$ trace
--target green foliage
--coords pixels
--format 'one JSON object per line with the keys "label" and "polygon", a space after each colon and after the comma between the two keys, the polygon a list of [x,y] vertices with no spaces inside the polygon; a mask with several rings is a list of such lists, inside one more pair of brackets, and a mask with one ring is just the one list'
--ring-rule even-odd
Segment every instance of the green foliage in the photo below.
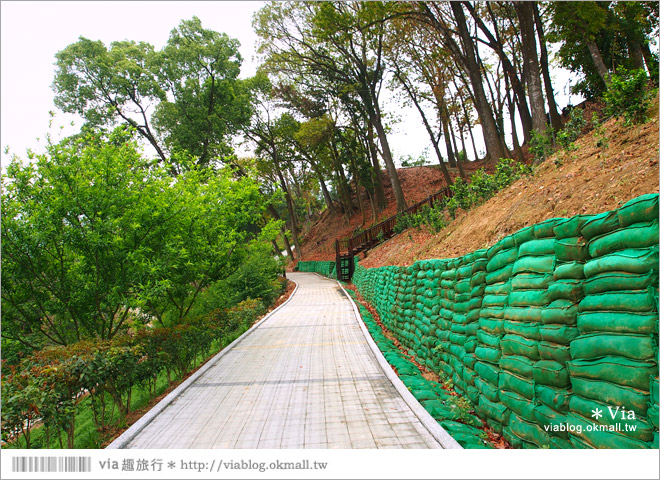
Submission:
{"label": "green foliage", "polygon": [[426,206],[423,207],[415,213],[411,214],[404,214],[399,217],[394,227],[394,232],[398,234],[409,228],[419,228],[426,225],[432,232],[436,233],[446,227],[446,222],[443,208],[441,205],[432,207]]}
{"label": "green foliage", "polygon": [[607,137],[606,132],[601,121],[601,120],[596,112],[593,112],[592,119],[593,131],[593,135],[596,140],[595,146],[599,148],[606,149],[609,147],[609,141]]}
{"label": "green foliage", "polygon": [[581,134],[583,129],[586,124],[586,120],[584,119],[583,110],[578,108],[573,108],[570,112],[569,118],[564,125],[562,130],[557,133],[557,143],[563,148],[567,150],[574,150],[577,148],[573,143]]}
{"label": "green foliage", "polygon": [[88,338],[108,339],[125,331],[131,322],[147,322],[154,318],[162,321],[165,312],[170,312],[175,322],[184,319],[205,287],[232,275],[248,257],[248,252],[273,238],[279,227],[261,220],[265,208],[258,186],[250,174],[236,180],[230,170],[214,171],[192,167],[173,180],[165,167],[155,166],[140,155],[129,131],[120,127],[111,133],[84,133],[47,147],[47,152],[26,163],[14,158],[3,175],[2,210],[2,323],[8,337],[30,340],[36,336],[44,342],[66,345]]}
{"label": "green foliage", "polygon": [[[135,407],[134,395],[138,395],[146,401],[158,395],[159,380],[166,372],[169,385],[172,371],[179,379],[218,348],[227,345],[252,325],[257,318],[266,312],[262,301],[249,299],[228,310],[219,310],[172,327],[144,328],[129,335],[118,336],[108,341],[85,341],[64,347],[52,347],[38,351],[22,360],[19,365],[7,368],[3,364],[2,381],[2,439],[16,446],[32,447],[32,435],[38,433],[41,437],[39,446],[51,447],[59,443],[60,448],[99,448],[101,438],[110,426],[123,424],[126,417]],[[82,433],[78,420],[88,415],[91,410],[92,422],[84,425]],[[38,432],[32,432],[31,428],[38,417],[44,425]],[[82,434],[86,443],[75,437]],[[113,409],[107,406],[109,398]]]}
{"label": "green foliage", "polygon": [[644,69],[626,71],[625,69],[621,69],[619,73],[611,75],[609,84],[604,96],[607,114],[616,118],[623,116],[625,120],[625,125],[641,123],[646,120],[646,115],[651,103],[652,93],[648,86],[648,78]]}
{"label": "green foliage", "polygon": [[551,153],[553,149],[552,129],[550,127],[544,132],[540,132],[536,130],[531,130],[531,139],[529,145],[529,150],[534,156],[536,162],[539,163],[544,161]]}
{"label": "green foliage", "polygon": [[477,170],[472,176],[469,183],[459,177],[451,187],[452,195],[446,202],[446,207],[450,215],[454,218],[458,208],[467,210],[486,201],[502,189],[509,185],[522,176],[530,174],[532,171],[530,167],[510,159],[501,159],[498,163],[494,174],[488,174],[482,169]]}
{"label": "green foliage", "polygon": [[428,147],[416,158],[410,154],[402,157],[401,162],[402,167],[415,167],[424,166],[428,165]]}

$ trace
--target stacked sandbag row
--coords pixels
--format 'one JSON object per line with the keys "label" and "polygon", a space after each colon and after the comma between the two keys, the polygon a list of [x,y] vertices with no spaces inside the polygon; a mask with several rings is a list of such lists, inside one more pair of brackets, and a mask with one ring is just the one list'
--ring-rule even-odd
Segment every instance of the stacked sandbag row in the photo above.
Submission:
{"label": "stacked sandbag row", "polygon": [[499,363],[502,355],[502,347],[501,342],[504,336],[504,315],[511,286],[510,279],[518,253],[512,236],[507,236],[487,250],[486,255],[487,260],[484,279],[485,283],[477,334],[477,345],[475,351],[476,360],[474,369],[478,376],[475,380],[475,385],[481,394],[477,408],[478,413],[485,419],[490,427],[498,433],[502,433],[504,426],[508,424],[509,410],[500,403],[500,375],[501,371]]}
{"label": "stacked sandbag row", "polygon": [[335,262],[329,261],[306,261],[304,262],[298,262],[297,267],[298,271],[303,272],[313,272],[318,273],[327,277],[336,278]]}
{"label": "stacked sandbag row", "polygon": [[465,383],[464,390],[473,405],[478,406],[481,393],[476,386],[476,380],[479,376],[474,369],[477,361],[475,353],[478,342],[479,321],[485,286],[486,268],[488,261],[486,248],[465,255],[465,265],[459,268],[457,275],[461,277],[462,281],[469,280],[469,293],[466,317],[466,341],[464,346],[466,352],[463,358],[463,379]]}
{"label": "stacked sandbag row", "polygon": [[658,313],[658,195],[645,195],[632,200],[617,210],[597,215],[585,223],[580,233],[588,242],[589,259],[584,266],[584,299],[580,302],[577,326],[580,334],[570,345],[572,359],[568,365],[574,395],[570,399],[568,419],[571,441],[575,447],[594,448],[647,448],[654,438],[655,427],[649,415],[652,385],[651,378],[657,377]]}
{"label": "stacked sandbag row", "polygon": [[518,249],[518,257],[512,269],[511,288],[504,317],[504,327],[505,335],[502,341],[502,350],[500,382],[500,395],[502,404],[510,410],[509,425],[504,431],[504,435],[513,445],[525,448],[548,448],[550,444],[550,437],[537,421],[537,405],[535,399],[535,384],[557,386],[561,384],[556,378],[556,368],[553,360],[542,360],[540,355],[541,329],[541,314],[550,301],[547,290],[552,281],[552,273],[555,261],[553,228],[555,224],[564,219],[550,219],[540,224],[522,229],[513,235],[514,242]]}

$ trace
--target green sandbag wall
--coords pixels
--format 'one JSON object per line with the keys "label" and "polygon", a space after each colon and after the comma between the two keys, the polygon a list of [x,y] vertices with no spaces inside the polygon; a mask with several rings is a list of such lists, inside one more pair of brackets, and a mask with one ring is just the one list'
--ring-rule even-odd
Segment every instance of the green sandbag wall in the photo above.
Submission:
{"label": "green sandbag wall", "polygon": [[335,262],[329,261],[299,261],[297,265],[297,270],[301,272],[314,272],[332,278],[336,278],[336,273]]}
{"label": "green sandbag wall", "polygon": [[[550,219],[505,237],[488,249],[478,250],[459,258],[419,261],[408,267],[392,266],[368,269],[357,265],[352,281],[365,299],[376,308],[384,324],[421,364],[452,379],[456,389],[470,399],[479,415],[516,448],[658,448],[658,194],[640,195],[616,210],[600,214]],[[591,416],[596,409],[601,415]]]}

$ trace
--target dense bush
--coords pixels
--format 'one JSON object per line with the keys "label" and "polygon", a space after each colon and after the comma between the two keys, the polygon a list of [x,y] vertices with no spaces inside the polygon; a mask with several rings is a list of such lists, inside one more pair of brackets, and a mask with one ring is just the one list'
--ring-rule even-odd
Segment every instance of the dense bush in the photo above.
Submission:
{"label": "dense bush", "polygon": [[452,217],[455,217],[456,212],[459,208],[467,210],[484,202],[493,196],[500,190],[509,185],[522,176],[531,173],[531,168],[525,165],[510,159],[501,159],[498,164],[494,173],[490,174],[486,173],[484,169],[477,170],[472,176],[469,183],[460,178],[457,179],[451,187],[452,195],[445,203],[447,210]]}
{"label": "dense bush", "polygon": [[173,380],[172,375],[181,378],[212,352],[215,346],[226,345],[250,327],[257,318],[265,313],[265,307],[261,301],[250,298],[227,310],[217,310],[205,316],[190,319],[186,322],[171,327],[143,328],[129,335],[117,336],[111,340],[83,341],[71,345],[51,347],[36,352],[21,361],[19,365],[3,368],[2,383],[2,439],[9,442],[22,435],[27,448],[31,448],[31,428],[38,418],[44,425],[46,446],[50,444],[50,438],[58,438],[61,447],[74,448],[77,415],[82,401],[89,399],[96,429],[101,433],[114,417],[114,424],[122,424],[131,410],[132,393],[138,389],[148,393],[151,398],[157,396],[156,385],[158,376],[167,373],[168,383]]}
{"label": "dense bush", "polygon": [[557,143],[563,148],[567,150],[573,150],[576,148],[573,143],[581,134],[583,129],[586,124],[586,120],[584,119],[583,110],[578,108],[571,109],[569,118],[564,125],[562,130],[557,133]]}
{"label": "dense bush", "polygon": [[650,106],[652,96],[652,92],[648,87],[648,78],[644,69],[634,70],[629,70],[621,69],[619,73],[611,75],[609,84],[604,96],[607,114],[618,118],[623,116],[626,125],[643,122],[646,118],[646,114]]}

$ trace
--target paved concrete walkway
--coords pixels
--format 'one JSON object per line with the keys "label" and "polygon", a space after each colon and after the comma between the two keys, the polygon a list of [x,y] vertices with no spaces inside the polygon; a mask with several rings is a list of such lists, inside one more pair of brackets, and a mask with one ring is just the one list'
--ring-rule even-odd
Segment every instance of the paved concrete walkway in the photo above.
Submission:
{"label": "paved concrete walkway", "polygon": [[288,275],[299,287],[288,302],[222,354],[206,371],[175,395],[175,399],[155,408],[157,415],[147,415],[141,425],[135,425],[112,444],[109,448],[442,448],[387,377],[371,349],[359,324],[352,304],[337,282],[309,273],[293,273]]}

